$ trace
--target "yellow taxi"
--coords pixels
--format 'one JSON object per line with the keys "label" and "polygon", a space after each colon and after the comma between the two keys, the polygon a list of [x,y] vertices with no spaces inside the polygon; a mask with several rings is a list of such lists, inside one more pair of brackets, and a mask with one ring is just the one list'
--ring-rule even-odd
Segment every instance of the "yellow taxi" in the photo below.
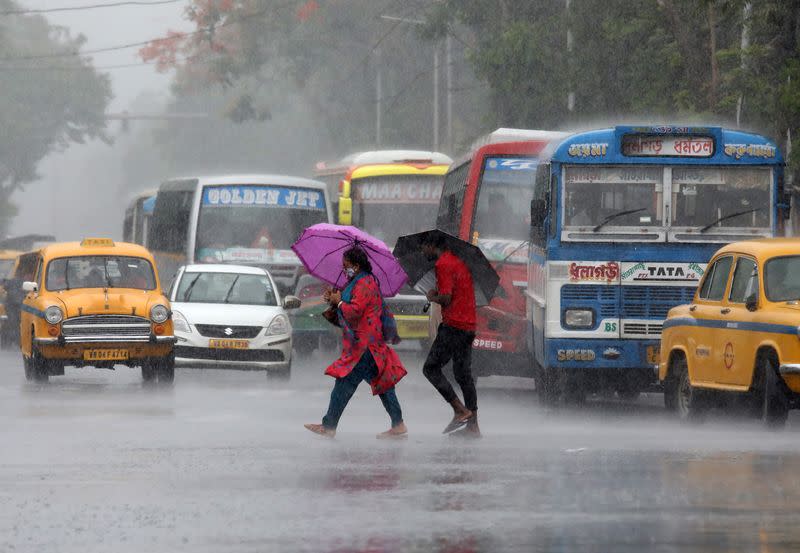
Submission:
{"label": "yellow taxi", "polygon": [[174,380],[174,336],[170,304],[162,292],[153,256],[142,246],[126,243],[115,243],[109,239],[90,238],[80,242],[52,244],[33,253],[36,265],[33,280],[24,282],[21,287],[27,294],[21,306],[20,327],[20,341],[26,376],[29,380],[45,381],[52,375],[64,375],[64,365],[113,369],[116,364],[141,367],[143,380],[170,383]]}
{"label": "yellow taxi", "polygon": [[665,405],[684,419],[696,418],[716,404],[744,401],[771,428],[785,425],[789,409],[800,407],[800,252],[800,239],[777,238],[733,243],[722,248],[713,256],[692,304],[676,307],[670,311],[663,327],[658,378],[664,385]]}

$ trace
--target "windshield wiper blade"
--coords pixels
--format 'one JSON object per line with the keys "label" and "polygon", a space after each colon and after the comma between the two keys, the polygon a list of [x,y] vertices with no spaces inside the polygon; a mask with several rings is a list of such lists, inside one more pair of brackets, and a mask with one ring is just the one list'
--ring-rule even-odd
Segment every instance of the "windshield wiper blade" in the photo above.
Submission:
{"label": "windshield wiper blade", "polygon": [[613,220],[623,216],[640,212],[646,211],[646,208],[638,208],[636,209],[624,210],[610,215],[606,217],[603,221],[593,228],[593,232],[597,232],[599,230],[604,226]]}
{"label": "windshield wiper blade", "polygon": [[703,233],[719,223],[726,220],[758,211],[762,210],[763,206],[730,214],[723,216],[703,227],[698,232]]}
{"label": "windshield wiper blade", "polygon": [[198,273],[196,277],[192,281],[184,292],[183,297],[183,301],[187,302],[189,301],[194,287],[200,277],[203,273]]}
{"label": "windshield wiper blade", "polygon": [[228,291],[225,296],[224,303],[228,303],[229,298],[240,276],[241,275],[237,275],[233,281]]}

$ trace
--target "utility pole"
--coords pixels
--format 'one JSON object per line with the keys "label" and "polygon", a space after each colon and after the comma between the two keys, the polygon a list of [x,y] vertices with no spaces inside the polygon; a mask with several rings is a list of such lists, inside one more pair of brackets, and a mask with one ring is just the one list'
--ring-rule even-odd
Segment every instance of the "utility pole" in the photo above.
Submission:
{"label": "utility pole", "polygon": [[452,155],[454,146],[453,139],[453,80],[452,57],[452,38],[448,32],[445,39],[446,65],[446,143],[447,153]]}
{"label": "utility pole", "polygon": [[383,70],[382,63],[382,52],[379,47],[376,51],[376,145],[381,147],[382,141],[382,106],[383,98],[382,75]]}
{"label": "utility pole", "polygon": [[[440,128],[439,100],[440,88],[439,78],[440,68],[440,60],[439,55],[440,43],[434,44],[433,61],[433,150],[438,151],[440,144],[439,134]],[[447,121],[447,135],[448,145],[452,140],[452,101],[451,97],[452,91],[451,58],[449,42],[450,39],[448,35],[446,42],[447,88],[447,109],[446,113]],[[426,25],[425,21],[416,19],[412,19],[387,15],[380,15],[381,19],[392,21],[398,21],[415,25]],[[380,116],[378,115],[376,124],[379,124]]]}
{"label": "utility pole", "polygon": [[[571,0],[565,0],[565,7],[567,18],[567,59],[570,60],[573,49],[573,36],[572,31],[569,25],[569,16]],[[573,113],[575,106],[575,93],[572,89],[572,79],[568,74],[568,82],[569,88],[567,98],[567,103],[568,113]]]}
{"label": "utility pole", "polygon": [[[752,11],[752,2],[746,2],[744,6],[742,15],[743,19],[742,26],[740,47],[742,52],[741,56],[740,67],[745,70],[746,67],[746,55],[745,51],[749,48],[750,42],[750,26]],[[741,127],[741,119],[744,97],[743,93],[740,94],[737,100],[736,113],[736,122],[737,128]]]}
{"label": "utility pole", "polygon": [[439,74],[440,70],[439,65],[439,42],[434,46],[433,67],[433,150],[438,152],[439,146]]}

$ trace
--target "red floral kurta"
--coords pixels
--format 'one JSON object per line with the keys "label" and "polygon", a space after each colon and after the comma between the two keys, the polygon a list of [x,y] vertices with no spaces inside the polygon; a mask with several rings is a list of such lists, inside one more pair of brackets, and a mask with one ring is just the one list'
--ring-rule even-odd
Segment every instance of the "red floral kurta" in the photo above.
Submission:
{"label": "red floral kurta", "polygon": [[374,395],[382,394],[396,385],[407,373],[395,351],[386,344],[383,338],[381,321],[382,299],[379,286],[374,277],[369,276],[359,279],[353,288],[351,301],[342,303],[339,314],[343,330],[343,344],[341,356],[326,369],[325,373],[331,377],[340,378],[347,376],[353,369],[368,348],[378,366],[378,376],[370,383]]}

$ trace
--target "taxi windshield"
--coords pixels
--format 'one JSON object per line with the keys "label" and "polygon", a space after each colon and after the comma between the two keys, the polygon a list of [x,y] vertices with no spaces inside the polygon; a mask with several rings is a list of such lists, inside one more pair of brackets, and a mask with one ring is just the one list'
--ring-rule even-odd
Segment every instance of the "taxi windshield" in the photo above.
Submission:
{"label": "taxi windshield", "polygon": [[765,285],[765,292],[768,299],[773,302],[779,302],[796,300],[800,300],[800,256],[786,256],[771,259],[765,265],[764,277]]}
{"label": "taxi windshield", "polygon": [[48,265],[47,269],[45,286],[47,290],[56,291],[85,288],[124,288],[146,290],[155,290],[155,278],[152,266],[148,260],[142,258],[125,256],[96,256],[79,256],[54,259]]}
{"label": "taxi windshield", "polygon": [[273,306],[277,305],[277,298],[270,279],[266,275],[211,272],[186,272],[181,278],[174,301],[189,303],[212,303],[219,304],[224,303],[244,305],[262,305]]}

